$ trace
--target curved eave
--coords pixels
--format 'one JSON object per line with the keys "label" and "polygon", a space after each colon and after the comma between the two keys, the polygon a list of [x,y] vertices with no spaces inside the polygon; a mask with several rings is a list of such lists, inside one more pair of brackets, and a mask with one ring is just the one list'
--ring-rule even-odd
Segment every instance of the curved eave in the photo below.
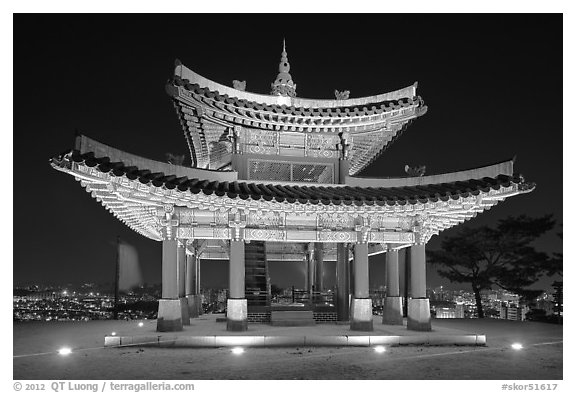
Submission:
{"label": "curved eave", "polygon": [[[300,239],[299,230],[316,233],[320,241],[342,242],[340,236],[356,240],[360,235],[356,218],[368,219],[369,243],[412,243],[416,237],[426,242],[433,235],[470,219],[509,197],[533,191],[535,185],[524,181],[521,176],[499,175],[493,178],[427,185],[385,188],[338,186],[327,184],[305,184],[248,183],[182,178],[135,167],[127,167],[121,162],[113,162],[107,157],[98,157],[92,152],[82,154],[77,150],[71,150],[49,160],[53,167],[74,177],[98,201],[117,218],[135,231],[153,240],[161,240],[168,236],[163,229],[164,206],[170,205],[193,209],[217,211],[223,214],[218,234],[211,229],[182,228],[184,236],[193,236],[199,238],[230,238],[231,232],[227,224],[230,210],[240,208],[250,215],[260,212],[276,212],[287,220],[288,215],[297,220],[284,228],[251,226],[249,239],[258,240],[266,233],[284,241]],[[293,237],[277,237],[281,231],[289,231]],[[329,222],[327,227],[321,222]]]}
{"label": "curved eave", "polygon": [[235,171],[221,171],[188,167],[166,163],[150,159],[126,152],[110,146],[83,135],[78,135],[75,140],[75,147],[74,149],[77,153],[86,157],[88,163],[105,160],[112,167],[120,166],[127,170],[144,168],[144,172],[152,174],[168,174],[177,178],[195,178],[210,179],[218,181],[236,181],[239,174]]}
{"label": "curved eave", "polygon": [[242,91],[217,83],[198,74],[181,64],[175,66],[174,75],[187,80],[211,91],[216,91],[223,95],[261,104],[268,105],[291,106],[299,108],[332,108],[362,106],[368,105],[385,101],[390,101],[416,97],[416,93],[417,83],[407,87],[394,91],[380,94],[372,96],[342,100],[308,99],[303,98],[266,95],[259,94]]}
{"label": "curved eave", "polygon": [[513,160],[507,160],[494,164],[465,170],[434,175],[415,177],[389,178],[374,178],[347,176],[345,178],[345,184],[350,186],[361,187],[391,188],[396,187],[416,187],[446,183],[461,182],[466,182],[472,180],[479,180],[485,178],[496,178],[499,176],[506,176],[511,177],[514,175]]}
{"label": "curved eave", "polygon": [[142,203],[123,198],[111,192],[110,192],[112,182],[104,176],[102,177],[95,176],[91,173],[78,167],[61,156],[60,158],[54,158],[50,160],[51,166],[55,169],[63,172],[72,175],[91,196],[116,218],[134,231],[149,239],[159,241],[163,240],[163,235],[160,230],[156,216],[156,208],[153,203]]}
{"label": "curved eave", "polygon": [[[116,178],[125,178],[132,182],[157,189],[165,190],[176,198],[187,199],[187,195],[195,195],[201,193],[208,196],[224,197],[230,199],[261,201],[293,204],[367,206],[397,206],[420,205],[432,202],[447,202],[464,198],[483,196],[487,197],[497,195],[499,190],[507,188],[507,195],[511,193],[518,194],[532,191],[535,185],[527,182],[519,175],[506,174],[511,168],[510,162],[477,169],[473,178],[464,179],[465,171],[448,174],[440,175],[442,180],[450,179],[454,181],[399,186],[369,185],[360,186],[349,183],[343,185],[307,183],[289,183],[268,182],[262,183],[230,181],[219,179],[217,171],[201,171],[208,176],[201,178],[192,178],[143,169],[133,166],[127,166],[121,161],[113,161],[108,157],[98,157],[92,152],[83,153],[77,149],[64,155],[52,158],[51,162],[54,167],[72,171],[75,165],[80,168],[94,169],[97,174],[107,175]],[[482,176],[496,173],[496,177]]]}
{"label": "curved eave", "polygon": [[[415,119],[409,119],[393,129],[387,130],[388,131],[381,130],[380,135],[383,139],[379,144],[373,139],[355,135],[353,137],[353,145],[351,151],[352,156],[350,160],[349,171],[349,175],[353,176],[358,174],[380,157],[389,146],[399,138],[412,122]],[[363,140],[371,145],[367,148],[358,148],[359,141]],[[424,106],[424,110],[418,116],[423,115],[426,111]]]}
{"label": "curved eave", "polygon": [[368,105],[351,106],[330,108],[314,107],[306,108],[273,104],[269,105],[232,97],[217,91],[202,87],[196,83],[192,84],[187,80],[176,77],[166,85],[166,93],[181,104],[191,106],[200,115],[227,121],[233,121],[258,127],[261,122],[261,127],[273,130],[294,131],[331,131],[344,128],[351,132],[355,130],[363,132],[370,131],[373,126],[380,124],[395,123],[421,116],[427,112],[427,107],[421,97],[402,98],[397,100],[381,101]]}

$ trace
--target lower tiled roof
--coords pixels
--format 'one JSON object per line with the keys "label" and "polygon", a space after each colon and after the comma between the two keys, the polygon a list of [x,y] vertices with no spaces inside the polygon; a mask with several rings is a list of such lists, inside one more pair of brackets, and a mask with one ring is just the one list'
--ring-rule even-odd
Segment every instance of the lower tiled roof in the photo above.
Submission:
{"label": "lower tiled roof", "polygon": [[77,149],[51,159],[53,165],[61,165],[63,161],[68,159],[74,162],[97,168],[100,172],[119,177],[124,176],[131,180],[137,180],[144,184],[148,184],[172,190],[177,189],[182,192],[197,194],[201,192],[207,195],[227,196],[232,199],[236,198],[294,203],[300,203],[346,205],[401,205],[453,200],[495,190],[515,184],[522,191],[529,191],[535,187],[534,183],[528,183],[519,175],[500,175],[494,178],[489,177],[437,184],[400,187],[366,187],[325,185],[286,185],[270,183],[259,183],[244,181],[222,182],[215,180],[183,177],[162,173],[153,173],[149,170],[132,166],[127,166],[122,162],[111,162],[108,157],[96,157],[93,152],[81,154]]}

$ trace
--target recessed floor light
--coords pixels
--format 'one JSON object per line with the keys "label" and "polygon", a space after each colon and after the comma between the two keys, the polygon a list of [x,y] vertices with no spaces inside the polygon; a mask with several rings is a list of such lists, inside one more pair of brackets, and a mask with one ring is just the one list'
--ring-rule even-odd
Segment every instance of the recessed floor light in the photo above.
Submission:
{"label": "recessed floor light", "polygon": [[239,355],[244,353],[244,348],[240,347],[236,347],[232,348],[231,352],[236,355]]}
{"label": "recessed floor light", "polygon": [[68,355],[73,351],[69,348],[65,347],[60,349],[59,348],[58,353],[61,355]]}
{"label": "recessed floor light", "polygon": [[386,352],[386,347],[382,346],[375,346],[374,349],[375,352],[378,353],[382,353]]}

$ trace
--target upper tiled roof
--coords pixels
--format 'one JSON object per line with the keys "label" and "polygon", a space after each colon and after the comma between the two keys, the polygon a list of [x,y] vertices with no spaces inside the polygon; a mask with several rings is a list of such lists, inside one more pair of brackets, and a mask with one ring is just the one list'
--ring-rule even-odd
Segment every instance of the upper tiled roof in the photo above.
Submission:
{"label": "upper tiled roof", "polygon": [[260,111],[265,111],[280,115],[299,116],[309,116],[331,118],[348,118],[377,115],[395,110],[417,106],[424,108],[424,102],[420,96],[402,97],[394,96],[390,97],[383,95],[382,100],[376,100],[377,96],[372,100],[329,100],[337,105],[321,105],[325,100],[309,100],[313,102],[318,102],[318,105],[296,106],[294,102],[290,105],[277,103],[264,103],[248,100],[253,97],[242,98],[230,95],[217,90],[212,90],[215,86],[208,87],[180,77],[175,75],[172,82],[174,86],[181,86],[192,93],[201,95],[216,101],[242,109],[254,109]]}
{"label": "upper tiled roof", "polygon": [[416,84],[397,91],[369,97],[341,100],[318,100],[281,96],[260,95],[234,89],[209,80],[179,64],[172,79],[166,86],[167,93],[173,98],[189,147],[193,166],[201,168],[216,168],[225,167],[228,162],[212,155],[210,149],[210,144],[218,143],[230,128],[238,126],[247,129],[241,135],[249,134],[253,130],[260,130],[268,132],[294,132],[308,134],[320,133],[329,134],[349,133],[351,142],[349,171],[353,175],[359,173],[385,150],[414,119],[426,113],[427,109],[421,97],[416,95]]}
{"label": "upper tiled roof", "polygon": [[371,105],[386,102],[399,101],[403,99],[413,99],[417,96],[416,92],[417,84],[394,91],[366,97],[355,98],[343,100],[325,99],[313,99],[257,94],[238,90],[218,83],[208,79],[198,74],[178,62],[174,71],[174,78],[182,80],[193,85],[197,85],[201,88],[205,88],[213,92],[217,92],[224,97],[240,101],[256,103],[266,106],[282,106],[306,109],[312,109],[317,110],[343,108],[365,107],[370,108]]}

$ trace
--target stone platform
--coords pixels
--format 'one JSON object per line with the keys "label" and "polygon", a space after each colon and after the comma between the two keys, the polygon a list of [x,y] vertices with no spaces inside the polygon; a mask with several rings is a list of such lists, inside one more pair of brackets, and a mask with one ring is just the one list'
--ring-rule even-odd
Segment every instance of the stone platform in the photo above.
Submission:
{"label": "stone platform", "polygon": [[483,346],[487,344],[486,335],[452,328],[432,326],[432,331],[426,332],[411,331],[406,329],[406,319],[403,325],[381,325],[381,317],[374,316],[374,331],[351,331],[348,324],[319,324],[312,326],[299,326],[281,327],[264,324],[249,324],[247,331],[234,332],[226,330],[226,323],[216,321],[223,315],[209,314],[191,320],[190,326],[184,326],[184,331],[165,333],[156,331],[156,320],[145,321],[143,326],[120,331],[105,336],[104,343],[106,347],[121,347],[128,346],[210,348],[233,346],[262,347],[330,347],[387,345],[385,346],[418,345],[441,346],[452,345]]}

